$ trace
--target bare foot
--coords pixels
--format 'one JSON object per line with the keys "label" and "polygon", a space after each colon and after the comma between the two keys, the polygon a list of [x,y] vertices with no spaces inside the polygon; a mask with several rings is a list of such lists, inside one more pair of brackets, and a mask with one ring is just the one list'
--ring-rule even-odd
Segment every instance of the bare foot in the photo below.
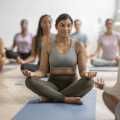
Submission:
{"label": "bare foot", "polygon": [[80,99],[80,97],[65,97],[64,102],[70,104],[82,104],[82,103]]}

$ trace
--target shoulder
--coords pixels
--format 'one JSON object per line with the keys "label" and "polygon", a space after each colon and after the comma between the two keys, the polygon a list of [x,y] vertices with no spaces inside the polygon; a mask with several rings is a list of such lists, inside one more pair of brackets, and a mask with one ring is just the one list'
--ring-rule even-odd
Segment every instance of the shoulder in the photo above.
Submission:
{"label": "shoulder", "polygon": [[76,40],[72,40],[72,43],[74,48],[77,53],[80,51],[83,51],[85,49],[83,43],[80,42]]}
{"label": "shoulder", "polygon": [[28,33],[28,35],[31,39],[32,38],[35,36],[31,33]]}
{"label": "shoulder", "polygon": [[83,33],[81,35],[85,38],[87,38],[87,34]]}
{"label": "shoulder", "polygon": [[98,36],[98,38],[103,38],[105,35],[105,33],[100,33]]}
{"label": "shoulder", "polygon": [[73,42],[74,46],[81,47],[84,45],[80,42],[76,40],[73,40]]}
{"label": "shoulder", "polygon": [[120,38],[120,33],[115,31],[113,31],[113,35]]}
{"label": "shoulder", "polygon": [[17,33],[13,36],[16,37],[21,36],[21,33]]}
{"label": "shoulder", "polygon": [[19,36],[20,38],[21,34],[20,33],[16,33],[14,36],[14,41],[17,41],[18,39]]}
{"label": "shoulder", "polygon": [[20,37],[21,35],[21,33],[16,33],[14,36],[14,38]]}
{"label": "shoulder", "polygon": [[71,34],[71,36],[75,36],[76,34],[76,32],[75,32]]}
{"label": "shoulder", "polygon": [[102,43],[105,36],[105,33],[102,33],[98,35],[98,39],[97,40],[100,45]]}

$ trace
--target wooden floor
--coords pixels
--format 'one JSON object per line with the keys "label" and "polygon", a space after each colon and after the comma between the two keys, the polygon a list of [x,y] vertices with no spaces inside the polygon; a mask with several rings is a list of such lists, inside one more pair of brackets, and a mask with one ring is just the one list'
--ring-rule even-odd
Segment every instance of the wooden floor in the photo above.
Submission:
{"label": "wooden floor", "polygon": [[[36,95],[34,94],[26,88],[24,82],[25,78],[20,71],[19,66],[17,65],[9,65],[5,66],[4,70],[1,74],[0,72],[0,120],[12,120],[13,116],[23,107],[26,102]],[[102,91],[96,89],[97,93],[97,97],[96,114],[96,120],[114,120],[114,116],[113,115],[106,107],[103,102],[101,95],[102,95]],[[112,86],[116,82],[117,76],[117,72],[99,72],[98,75],[98,77],[102,77],[105,81],[108,86]]]}

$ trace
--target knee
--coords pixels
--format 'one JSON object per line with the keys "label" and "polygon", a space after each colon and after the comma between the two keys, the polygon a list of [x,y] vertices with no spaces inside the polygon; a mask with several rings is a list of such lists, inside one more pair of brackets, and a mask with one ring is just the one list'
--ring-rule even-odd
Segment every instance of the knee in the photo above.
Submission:
{"label": "knee", "polygon": [[112,100],[112,96],[109,94],[105,92],[103,92],[103,96],[102,94],[103,100],[105,104],[112,113],[115,113],[115,106],[116,108],[114,101]]}
{"label": "knee", "polygon": [[37,79],[30,77],[28,77],[25,81],[25,86],[26,84],[27,88],[31,89],[31,90],[39,86],[39,87],[43,86],[42,80],[41,79]]}
{"label": "knee", "polygon": [[31,89],[33,84],[33,79],[30,77],[28,77],[25,81],[25,86],[26,84],[27,88]]}
{"label": "knee", "polygon": [[107,99],[107,97],[105,96],[107,96],[106,92],[103,92],[102,97],[105,103],[106,103]]}
{"label": "knee", "polygon": [[88,86],[88,88],[92,89],[94,86],[94,80],[86,78],[85,81],[86,82],[86,86]]}
{"label": "knee", "polygon": [[106,105],[110,102],[110,98],[108,94],[105,92],[103,92],[102,96],[103,100]]}
{"label": "knee", "polygon": [[82,85],[89,90],[91,90],[94,86],[94,80],[93,79],[83,78],[81,79],[83,83]]}
{"label": "knee", "polygon": [[90,80],[89,87],[92,89],[94,86],[94,80]]}

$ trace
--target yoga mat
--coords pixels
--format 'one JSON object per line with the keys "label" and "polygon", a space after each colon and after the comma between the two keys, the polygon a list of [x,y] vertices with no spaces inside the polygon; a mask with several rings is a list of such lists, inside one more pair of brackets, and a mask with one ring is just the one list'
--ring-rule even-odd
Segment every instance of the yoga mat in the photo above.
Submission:
{"label": "yoga mat", "polygon": [[97,67],[91,66],[93,67],[88,67],[88,70],[91,71],[97,71],[110,72],[118,72],[118,67]]}
{"label": "yoga mat", "polygon": [[83,104],[83,105],[68,104],[62,103],[46,103],[38,102],[38,100],[32,100],[27,103],[15,116],[13,119],[14,120],[95,120],[96,112],[96,92],[95,90],[91,90],[87,95],[82,98]]}

